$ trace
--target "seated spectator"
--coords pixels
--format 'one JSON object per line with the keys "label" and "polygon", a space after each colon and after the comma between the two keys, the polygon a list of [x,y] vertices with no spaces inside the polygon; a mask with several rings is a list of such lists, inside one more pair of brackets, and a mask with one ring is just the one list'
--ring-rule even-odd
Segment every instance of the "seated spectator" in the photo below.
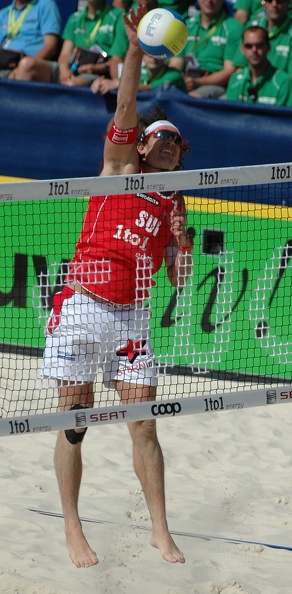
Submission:
{"label": "seated spectator", "polygon": [[250,21],[251,19],[260,17],[264,13],[261,0],[236,0],[234,7],[234,18],[235,18],[244,25]]}
{"label": "seated spectator", "polygon": [[291,93],[292,87],[291,79],[288,74],[278,69],[268,61],[267,56],[270,46],[268,34],[266,30],[260,27],[256,26],[247,28],[244,32],[243,36],[242,51],[248,61],[248,66],[232,75],[228,84],[226,96],[227,100],[269,105],[286,106],[292,107]]}
{"label": "seated spectator", "polygon": [[[36,58],[23,58],[19,65],[18,79],[23,80],[60,83],[69,86],[90,86],[95,78],[102,75],[115,79],[118,75],[118,64],[122,63],[128,47],[128,40],[122,16],[124,11],[120,9],[111,7],[106,0],[87,0],[87,6],[82,10],[71,15],[66,23],[63,35],[63,45],[57,62],[50,62]],[[82,50],[88,50],[80,66],[78,55],[82,54]],[[91,57],[99,56],[99,62],[92,62]]]}
{"label": "seated spectator", "polygon": [[[270,43],[270,49],[268,53],[268,58],[272,65],[292,75],[292,20],[288,13],[289,5],[289,0],[263,0],[264,12],[263,16],[251,20],[248,26],[259,26],[267,29]],[[246,58],[242,53],[239,46],[234,58],[234,65],[237,67],[244,67],[248,64]]]}
{"label": "seated spectator", "polygon": [[242,34],[243,26],[227,13],[222,0],[199,0],[200,12],[189,19],[187,23],[189,32],[187,43],[183,51],[177,57],[171,58],[169,64],[185,72],[185,81],[189,95],[194,97],[217,98],[224,95],[230,76],[235,70],[233,63],[233,58]]}
{"label": "seated spectator", "polygon": [[[170,67],[166,61],[157,59],[146,54],[144,54],[141,70],[140,83],[138,89],[140,91],[146,91],[161,88],[166,90],[173,86],[185,92],[186,92],[186,87],[182,73],[175,68]],[[103,77],[101,77],[93,82],[90,89],[95,93],[106,94],[108,91],[117,89],[119,85],[119,79],[110,80]]]}
{"label": "seated spectator", "polygon": [[[0,46],[4,49],[17,51],[24,56],[33,56],[42,59],[51,60],[57,58],[60,48],[61,34],[62,30],[61,19],[55,0],[14,0],[11,4],[0,10]],[[7,68],[0,70],[0,78],[5,78],[16,79],[19,69],[16,62],[12,62]]]}

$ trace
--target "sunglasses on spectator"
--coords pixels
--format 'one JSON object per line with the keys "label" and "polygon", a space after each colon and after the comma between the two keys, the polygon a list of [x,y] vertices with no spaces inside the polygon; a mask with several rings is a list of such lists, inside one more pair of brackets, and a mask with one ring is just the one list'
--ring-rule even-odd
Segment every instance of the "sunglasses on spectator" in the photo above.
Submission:
{"label": "sunglasses on spectator", "polygon": [[245,49],[253,49],[251,48],[256,47],[258,49],[260,49],[266,46],[266,43],[264,42],[256,42],[252,43],[246,42],[242,44]]}
{"label": "sunglasses on spectator", "polygon": [[265,3],[271,4],[274,1],[279,4],[288,3],[289,3],[289,0],[263,0],[262,2],[263,6]]}
{"label": "sunglasses on spectator", "polygon": [[158,130],[148,136],[152,136],[155,138],[159,138],[163,140],[167,140],[170,138],[177,144],[181,146],[183,145],[183,141],[181,136],[175,132],[170,130]]}

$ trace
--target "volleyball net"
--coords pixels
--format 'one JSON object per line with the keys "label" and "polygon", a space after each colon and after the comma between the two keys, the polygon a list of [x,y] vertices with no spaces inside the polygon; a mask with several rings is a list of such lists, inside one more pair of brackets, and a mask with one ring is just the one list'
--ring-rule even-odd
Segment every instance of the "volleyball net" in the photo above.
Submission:
{"label": "volleyball net", "polygon": [[[74,179],[10,182],[0,183],[2,255],[0,286],[0,364],[1,368],[0,389],[1,412],[0,435],[12,435],[136,420],[237,409],[292,401],[292,326],[291,317],[292,295],[292,234],[291,163],[244,167]],[[135,370],[135,378],[148,371],[158,378],[157,402],[121,403],[115,391],[103,385],[103,378],[112,372],[105,364],[103,369],[96,369],[96,340],[89,338],[92,357],[79,364],[75,385],[88,382],[95,370],[95,401],[92,409],[59,412],[56,380],[45,378],[43,358],[45,336],[54,296],[62,290],[70,269],[71,279],[74,283],[74,267],[70,266],[87,208],[89,195],[97,196],[124,195],[123,216],[111,212],[115,225],[115,241],[136,247],[136,304],[131,309],[131,326],[135,340],[122,339],[118,349],[114,341],[105,348],[106,357],[113,347],[118,358],[116,379],[123,378],[128,366]],[[126,196],[136,194],[141,202],[136,225],[144,227],[144,241],[158,233],[160,223],[155,216],[155,201],[158,195],[180,190],[185,198],[189,233],[193,238],[193,271],[187,274],[184,255],[180,257],[179,286],[175,288],[170,284],[164,265],[154,276],[155,285],[149,290],[154,262],[144,257],[142,236],[124,223],[131,218],[131,202]],[[110,284],[111,264],[105,253],[101,261],[86,262],[85,277],[93,273],[102,287]],[[73,356],[63,341],[55,358],[69,361]],[[76,308],[85,303],[84,296],[76,298]],[[119,284],[119,292],[127,287],[128,279]],[[127,308],[120,308],[120,316],[127,315]],[[150,333],[153,352],[149,357]]]}

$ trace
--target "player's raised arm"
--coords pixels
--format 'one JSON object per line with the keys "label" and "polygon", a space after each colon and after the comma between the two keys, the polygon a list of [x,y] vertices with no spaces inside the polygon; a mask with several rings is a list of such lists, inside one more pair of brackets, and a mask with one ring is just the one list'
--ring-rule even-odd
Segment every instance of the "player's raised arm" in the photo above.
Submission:
{"label": "player's raised arm", "polygon": [[112,126],[106,138],[104,152],[104,166],[101,175],[107,175],[127,173],[134,173],[139,171],[138,162],[138,154],[136,148],[137,118],[136,96],[139,84],[141,67],[143,56],[143,52],[138,44],[137,35],[137,28],[140,21],[147,11],[144,5],[137,8],[136,14],[133,10],[130,10],[129,16],[123,15],[126,29],[129,40],[129,48],[126,56],[118,91],[117,102],[117,106]]}

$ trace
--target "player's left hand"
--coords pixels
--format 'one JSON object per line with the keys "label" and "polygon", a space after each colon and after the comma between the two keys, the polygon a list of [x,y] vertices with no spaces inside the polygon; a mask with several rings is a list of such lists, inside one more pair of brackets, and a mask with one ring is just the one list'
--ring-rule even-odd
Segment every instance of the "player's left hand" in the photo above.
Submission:
{"label": "player's left hand", "polygon": [[179,244],[181,242],[179,241],[181,237],[186,237],[186,218],[183,214],[176,210],[173,210],[170,214],[170,219],[171,231],[177,240]]}
{"label": "player's left hand", "polygon": [[123,18],[128,38],[131,44],[139,47],[137,36],[137,31],[138,25],[141,20],[147,12],[147,5],[142,5],[137,7],[136,12],[132,9],[129,10],[129,15],[123,13]]}

